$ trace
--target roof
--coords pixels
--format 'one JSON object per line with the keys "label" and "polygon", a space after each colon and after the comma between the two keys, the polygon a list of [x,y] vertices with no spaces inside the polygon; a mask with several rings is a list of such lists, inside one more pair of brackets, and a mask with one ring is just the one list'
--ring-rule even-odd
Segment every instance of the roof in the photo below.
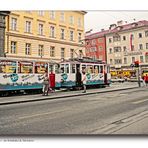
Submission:
{"label": "roof", "polygon": [[145,26],[148,26],[148,21],[146,20],[140,20],[142,21],[135,22],[128,24],[117,26],[113,29],[105,30],[98,32],[90,34],[91,35],[87,35],[86,34],[85,39],[92,39],[102,37],[106,35],[106,34],[115,33],[121,31],[119,32],[124,31],[137,28]]}
{"label": "roof", "polygon": [[84,39],[91,39],[95,38],[102,37],[106,34],[109,33],[109,30],[105,30],[103,31],[94,33],[84,37],[86,38]]}
{"label": "roof", "polygon": [[136,22],[134,22],[132,23],[119,26],[118,26],[111,30],[109,30],[109,35],[111,33],[115,33],[120,31],[124,31],[137,28],[141,27],[146,26],[148,25],[148,21],[144,20]]}

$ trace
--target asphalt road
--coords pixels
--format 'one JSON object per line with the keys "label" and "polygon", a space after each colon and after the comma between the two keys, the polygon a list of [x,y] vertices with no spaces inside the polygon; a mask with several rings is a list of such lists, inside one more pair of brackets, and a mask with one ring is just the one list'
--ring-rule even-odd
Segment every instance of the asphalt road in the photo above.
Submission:
{"label": "asphalt road", "polygon": [[[130,129],[121,131],[121,129],[130,128],[131,125],[137,123],[142,120],[148,116],[148,93],[147,88],[137,88],[137,89],[106,93],[89,95],[90,96],[85,96],[66,98],[61,99],[57,100],[50,100],[38,102],[31,102],[20,104],[15,104],[0,106],[0,135],[51,135],[58,134],[56,135],[65,134],[92,134],[102,134],[127,134]],[[148,130],[143,129],[143,134],[148,134]],[[135,125],[135,134],[139,134]],[[139,132],[142,134],[142,131]],[[144,128],[148,128],[148,126]]]}

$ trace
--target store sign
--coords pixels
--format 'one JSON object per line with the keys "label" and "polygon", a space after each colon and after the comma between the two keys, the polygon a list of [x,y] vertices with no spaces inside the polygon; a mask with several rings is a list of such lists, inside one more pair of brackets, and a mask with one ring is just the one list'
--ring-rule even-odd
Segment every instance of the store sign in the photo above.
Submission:
{"label": "store sign", "polygon": [[141,55],[142,55],[142,52],[137,51],[135,52],[131,51],[133,52],[127,52],[123,55],[128,56]]}

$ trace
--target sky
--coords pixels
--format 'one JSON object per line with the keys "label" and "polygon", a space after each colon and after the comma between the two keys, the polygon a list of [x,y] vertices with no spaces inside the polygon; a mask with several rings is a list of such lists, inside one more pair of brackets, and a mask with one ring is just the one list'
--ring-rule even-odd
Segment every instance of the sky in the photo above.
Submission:
{"label": "sky", "polygon": [[125,22],[130,23],[134,22],[134,20],[135,18],[135,21],[144,20],[148,20],[148,11],[115,11],[111,10],[113,11],[87,11],[87,14],[85,16],[84,23],[85,27],[85,31],[90,31],[88,30],[93,29],[92,32],[92,33],[97,32],[102,30],[100,29],[108,29],[110,25],[110,24],[114,24],[121,20],[125,23]]}

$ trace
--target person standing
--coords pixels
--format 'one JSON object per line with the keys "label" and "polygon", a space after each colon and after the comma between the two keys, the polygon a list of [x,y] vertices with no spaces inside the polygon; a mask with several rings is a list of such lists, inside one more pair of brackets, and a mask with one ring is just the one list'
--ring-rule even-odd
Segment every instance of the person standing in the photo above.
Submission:
{"label": "person standing", "polygon": [[76,78],[76,85],[78,88],[78,90],[80,90],[82,85],[81,82],[82,84],[82,78],[79,68],[77,69]]}
{"label": "person standing", "polygon": [[84,89],[83,93],[86,93],[86,73],[83,69],[82,74],[82,79],[83,89]]}
{"label": "person standing", "polygon": [[148,85],[148,77],[147,73],[144,77],[144,80],[147,87]]}
{"label": "person standing", "polygon": [[49,89],[49,81],[48,74],[45,74],[45,75],[43,83],[43,95],[48,95]]}

